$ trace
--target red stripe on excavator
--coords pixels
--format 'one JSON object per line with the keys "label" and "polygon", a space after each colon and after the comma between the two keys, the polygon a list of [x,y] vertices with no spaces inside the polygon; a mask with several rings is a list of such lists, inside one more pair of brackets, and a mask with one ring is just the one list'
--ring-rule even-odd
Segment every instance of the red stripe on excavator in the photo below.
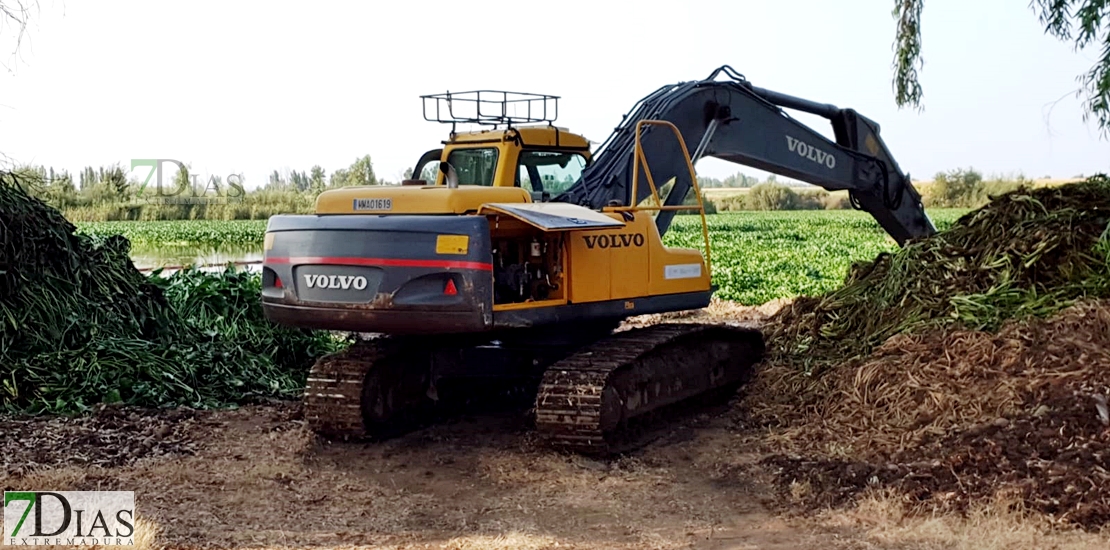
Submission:
{"label": "red stripe on excavator", "polygon": [[469,261],[376,258],[348,257],[266,257],[263,263],[282,264],[310,264],[376,266],[395,267],[436,268],[451,269],[449,268],[492,271],[492,263],[488,263]]}

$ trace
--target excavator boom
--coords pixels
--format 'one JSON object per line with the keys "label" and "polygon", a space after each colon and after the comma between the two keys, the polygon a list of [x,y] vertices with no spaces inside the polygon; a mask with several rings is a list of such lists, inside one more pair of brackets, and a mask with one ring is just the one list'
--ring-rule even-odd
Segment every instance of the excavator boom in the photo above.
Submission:
{"label": "excavator boom", "polygon": [[[937,231],[925,212],[920,197],[879,136],[879,125],[853,110],[815,102],[752,86],[745,78],[726,65],[716,70],[705,80],[679,83],[662,87],[639,102],[603,144],[575,184],[553,199],[598,209],[611,205],[639,204],[652,193],[647,186],[639,186],[635,200],[630,200],[634,169],[640,170],[640,182],[649,175],[633,161],[637,122],[645,120],[662,120],[676,125],[695,161],[702,156],[711,156],[803,181],[830,190],[848,190],[855,206],[870,213],[899,244]],[[666,128],[649,127],[641,131],[643,154],[655,183],[676,179],[663,204],[671,206],[683,203],[692,185],[683,152]],[[832,124],[835,142],[786,114],[784,107],[828,118]],[[662,211],[656,221],[660,234],[666,233],[675,211]],[[728,80],[714,80],[723,73]]]}

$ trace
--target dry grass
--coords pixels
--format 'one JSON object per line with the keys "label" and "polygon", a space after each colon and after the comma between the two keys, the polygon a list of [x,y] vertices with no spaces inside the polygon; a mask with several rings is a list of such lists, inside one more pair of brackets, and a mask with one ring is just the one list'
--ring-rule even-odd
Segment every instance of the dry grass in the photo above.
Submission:
{"label": "dry grass", "polygon": [[447,550],[537,550],[551,548],[555,548],[559,546],[558,540],[550,536],[513,532],[495,535],[471,535],[453,538],[447,542],[443,548]]}
{"label": "dry grass", "polygon": [[1000,494],[990,501],[976,505],[965,516],[910,514],[906,512],[903,499],[890,492],[873,492],[860,499],[855,508],[823,512],[818,519],[827,526],[863,529],[865,538],[870,542],[886,547],[925,549],[939,548],[957,550],[1081,550],[1110,548],[1110,533],[1093,533],[1060,527],[1045,516],[1023,509],[1020,500]]}
{"label": "dry grass", "polygon": [[[31,471],[24,475],[20,481],[20,487],[40,489],[47,488],[53,491],[77,491],[87,477],[90,469],[71,466],[56,468],[42,468]],[[10,481],[7,476],[0,475],[0,480],[6,484]]]}
{"label": "dry grass", "polygon": [[160,524],[142,517],[137,517],[135,528],[136,529],[135,544],[134,548],[138,550],[152,550],[160,548],[159,537],[161,530]]}
{"label": "dry grass", "polygon": [[702,309],[652,314],[631,317],[625,321],[623,328],[630,328],[646,326],[659,323],[685,322],[690,323],[711,323],[755,326],[772,316],[785,306],[791,303],[793,299],[777,299],[758,306],[746,306],[732,301],[720,299],[714,295],[707,307]]}
{"label": "dry grass", "polygon": [[[73,466],[64,466],[53,468],[46,467],[32,471],[18,478],[18,487],[40,490],[63,491],[84,491],[101,489],[94,485],[90,486],[89,479],[108,474],[110,470],[98,467],[84,468]],[[135,530],[134,545],[125,547],[140,550],[152,550],[160,548],[159,536],[161,532],[161,526],[155,521],[137,513],[134,526]],[[13,486],[14,479],[0,474],[0,485]],[[122,548],[126,546],[106,545],[95,545],[88,548]],[[69,547],[49,545],[41,548],[67,548]],[[113,488],[106,488],[103,490],[116,490]]]}
{"label": "dry grass", "polygon": [[711,445],[681,438],[684,444],[659,447],[644,456],[602,461],[535,448],[532,436],[513,415],[447,421],[401,438],[380,443],[325,443],[309,436],[293,406],[256,406],[233,411],[204,411],[189,427],[191,440],[205,441],[192,456],[159,456],[112,468],[54,463],[18,475],[0,476],[4,485],[76,489],[134,490],[141,515],[161,525],[149,545],[170,548],[228,547],[239,548],[337,548],[341,547],[408,548],[687,548],[693,541],[715,537],[781,536],[765,524],[769,519],[747,484],[718,475],[717,458],[739,461],[736,456],[723,457],[722,443],[736,436],[720,431]]}
{"label": "dry grass", "polygon": [[[160,524],[142,517],[136,516],[135,527],[134,545],[96,545],[82,546],[82,548],[96,549],[99,548],[127,548],[133,550],[159,550],[163,547],[159,541],[161,529]],[[64,549],[72,548],[72,546],[56,545],[41,545],[34,548],[55,549]]]}
{"label": "dry grass", "polygon": [[750,188],[704,188],[702,190],[705,196],[710,199],[719,199],[737,196],[744,195],[750,192]]}

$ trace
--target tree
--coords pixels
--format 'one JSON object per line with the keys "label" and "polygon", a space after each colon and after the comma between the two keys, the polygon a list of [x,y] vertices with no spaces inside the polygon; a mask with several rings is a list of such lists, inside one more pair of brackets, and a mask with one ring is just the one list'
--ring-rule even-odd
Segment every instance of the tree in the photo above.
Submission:
{"label": "tree", "polygon": [[100,181],[96,172],[91,166],[88,166],[83,169],[79,176],[79,188],[83,191],[90,190]]}
{"label": "tree", "polygon": [[939,207],[956,207],[965,206],[969,199],[975,192],[982,182],[982,175],[972,168],[952,170],[936,174],[930,191],[931,205]]}
{"label": "tree", "polygon": [[179,191],[190,190],[192,188],[189,171],[187,166],[182,165],[179,168],[174,177],[174,194]]}
{"label": "tree", "polygon": [[317,194],[324,190],[326,183],[326,174],[323,168],[319,165],[315,165],[310,169],[309,182],[310,189],[312,193]]}
{"label": "tree", "polygon": [[[0,38],[4,37],[6,29],[13,28],[15,33],[15,42],[12,54],[13,59],[18,56],[18,52],[26,31],[27,25],[31,17],[31,7],[33,3],[37,8],[37,2],[30,2],[26,0],[0,0]],[[0,151],[0,163],[7,164],[10,158]],[[11,73],[12,69],[5,63],[0,63]]]}
{"label": "tree", "polygon": [[[1110,0],[1031,0],[1029,6],[1033,8],[1047,33],[1062,41],[1072,41],[1076,52],[1094,43],[1102,44],[1100,58],[1089,71],[1076,77],[1081,86],[1076,96],[1085,95],[1083,118],[1084,122],[1095,119],[1103,136],[1110,136]],[[896,104],[900,107],[911,106],[921,110],[923,91],[918,81],[919,71],[922,65],[921,14],[924,0],[895,0],[893,15],[896,21],[896,29],[893,85]]]}
{"label": "tree", "polygon": [[305,192],[309,187],[309,179],[305,172],[293,170],[290,175],[290,182],[295,190],[298,192]]}
{"label": "tree", "polygon": [[[30,20],[32,3],[24,0],[0,0],[0,34],[9,27],[14,29],[15,35],[15,41],[14,50],[12,53],[13,57],[17,55],[20,46],[25,35],[27,24]],[[11,68],[5,64],[4,67],[11,71]],[[32,4],[37,5],[37,1]]]}
{"label": "tree", "polygon": [[714,178],[699,176],[698,175],[697,180],[699,188],[703,189],[714,188],[718,188],[723,186],[721,180]]}
{"label": "tree", "polygon": [[337,169],[330,177],[329,186],[333,188],[346,186],[348,179],[348,171],[345,169]]}
{"label": "tree", "polygon": [[56,188],[61,193],[67,195],[72,195],[76,194],[76,189],[73,183],[72,178],[68,171],[63,171],[52,176],[51,187]]}
{"label": "tree", "polygon": [[268,182],[266,186],[267,189],[279,190],[284,189],[285,183],[279,171],[275,169],[269,176]]}
{"label": "tree", "polygon": [[108,187],[112,194],[117,197],[126,198],[129,193],[129,184],[126,175],[121,166],[117,164],[107,167],[101,167],[99,173],[99,181]]}
{"label": "tree", "polygon": [[348,169],[347,181],[347,185],[356,186],[377,185],[378,182],[373,170],[371,159],[369,155],[365,155],[356,160]]}

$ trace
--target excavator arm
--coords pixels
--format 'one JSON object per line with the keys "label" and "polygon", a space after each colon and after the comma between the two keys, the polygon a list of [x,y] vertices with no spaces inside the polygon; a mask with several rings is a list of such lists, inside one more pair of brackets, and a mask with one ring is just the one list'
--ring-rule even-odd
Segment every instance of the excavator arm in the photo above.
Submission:
{"label": "excavator arm", "polygon": [[[903,174],[879,135],[879,125],[853,110],[815,102],[756,87],[726,65],[713,72],[707,79],[665,86],[638,102],[600,148],[577,182],[555,199],[597,209],[614,205],[639,204],[651,194],[648,177],[658,185],[673,179],[673,185],[663,201],[665,205],[681,205],[692,186],[683,149],[676,146],[674,133],[662,126],[643,127],[640,142],[650,175],[634,162],[637,122],[644,120],[664,120],[677,127],[694,162],[704,156],[711,156],[813,184],[828,190],[848,190],[854,206],[870,213],[900,245],[913,238],[928,236],[936,231],[907,175]],[[821,116],[831,121],[835,142],[789,116],[784,108]],[[675,211],[661,211],[655,220],[661,235],[667,232]],[[634,170],[640,171],[635,200],[630,197]],[[729,78],[723,81],[715,80],[722,74]]]}

